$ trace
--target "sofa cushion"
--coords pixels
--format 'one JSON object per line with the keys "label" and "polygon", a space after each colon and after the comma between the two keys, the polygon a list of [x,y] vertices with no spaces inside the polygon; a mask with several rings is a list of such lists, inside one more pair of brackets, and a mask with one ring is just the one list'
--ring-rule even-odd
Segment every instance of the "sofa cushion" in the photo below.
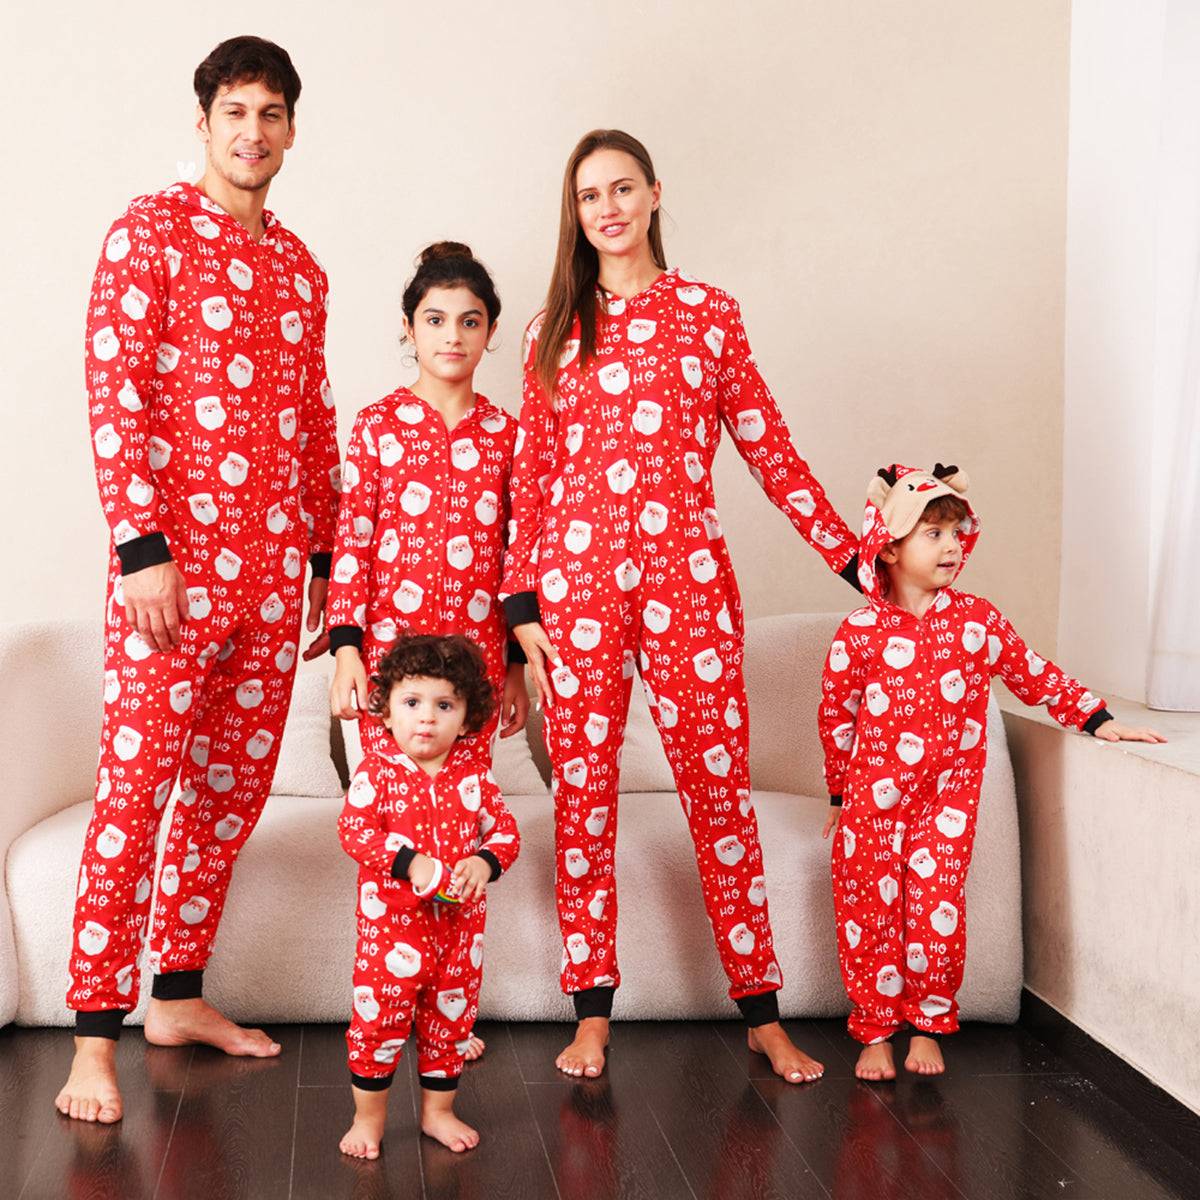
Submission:
{"label": "sofa cushion", "polygon": [[300,671],[296,676],[272,787],[274,794],[301,796],[328,797],[341,794],[341,784],[331,756],[331,720],[329,706],[330,678],[324,671]]}

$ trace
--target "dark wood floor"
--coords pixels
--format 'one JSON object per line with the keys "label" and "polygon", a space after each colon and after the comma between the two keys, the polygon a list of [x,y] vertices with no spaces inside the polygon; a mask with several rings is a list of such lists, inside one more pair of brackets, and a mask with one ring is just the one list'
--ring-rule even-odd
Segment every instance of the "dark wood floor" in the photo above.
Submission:
{"label": "dark wood floor", "polygon": [[348,1161],[336,1149],[352,1113],[340,1026],[275,1026],[284,1056],[271,1062],[228,1059],[208,1050],[147,1048],[138,1030],[128,1030],[119,1050],[127,1116],[117,1127],[83,1126],[57,1116],[51,1102],[67,1071],[72,1041],[65,1030],[0,1030],[0,1196],[3,1200],[195,1198],[199,1200],[354,1197],[599,1200],[608,1197],[747,1199],[752,1197],[922,1200],[1062,1197],[1125,1200],[1200,1197],[1200,1166],[1189,1162],[1021,1027],[970,1026],[949,1045],[951,1071],[944,1079],[869,1086],[853,1080],[854,1048],[835,1021],[789,1022],[794,1037],[828,1065],[825,1081],[797,1089],[774,1079],[762,1059],[748,1053],[736,1022],[619,1025],[606,1079],[594,1083],[569,1082],[552,1069],[566,1026],[513,1024],[480,1026],[490,1048],[484,1061],[469,1068],[459,1095],[459,1113],[478,1127],[484,1139],[477,1151],[458,1157],[415,1133],[416,1079],[410,1057],[395,1083],[383,1157],[373,1164]]}

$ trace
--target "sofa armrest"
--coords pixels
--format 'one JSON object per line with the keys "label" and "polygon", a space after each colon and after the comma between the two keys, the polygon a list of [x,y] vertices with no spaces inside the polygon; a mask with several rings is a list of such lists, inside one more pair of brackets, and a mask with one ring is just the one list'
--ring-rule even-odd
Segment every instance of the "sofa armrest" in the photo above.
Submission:
{"label": "sofa armrest", "polygon": [[[5,863],[10,845],[22,834],[52,814],[93,796],[102,708],[102,631],[96,621],[27,622],[0,626],[0,761],[4,763],[5,795],[0,810],[0,864]],[[0,1026],[11,1021],[16,1011],[18,984],[7,885],[0,889]]]}

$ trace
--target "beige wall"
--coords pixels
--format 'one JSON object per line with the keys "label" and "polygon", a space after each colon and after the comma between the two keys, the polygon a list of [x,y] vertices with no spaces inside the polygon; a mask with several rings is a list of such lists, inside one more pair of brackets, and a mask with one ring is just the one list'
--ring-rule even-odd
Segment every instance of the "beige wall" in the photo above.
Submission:
{"label": "beige wall", "polygon": [[[355,411],[405,378],[396,344],[399,291],[417,248],[434,237],[466,238],[494,269],[506,304],[502,346],[482,371],[481,387],[509,408],[517,406],[519,329],[540,303],[553,248],[560,165],[578,134],[599,123],[629,127],[650,145],[665,184],[670,259],[738,294],[762,365],[806,454],[842,512],[856,525],[866,480],[881,461],[956,461],[970,470],[988,532],[965,584],[996,599],[1035,644],[1053,650],[1058,600],[1068,9],[1066,1],[796,3],[680,3],[651,5],[461,5],[449,10],[392,5],[256,4],[254,20],[224,17],[210,7],[78,6],[68,21],[55,6],[23,6],[9,15],[4,97],[9,129],[3,209],[7,282],[0,330],[6,430],[4,557],[12,583],[0,593],[0,619],[91,615],[101,599],[105,535],[93,488],[82,395],[82,314],[101,234],[131,195],[169,183],[177,161],[200,158],[191,130],[190,72],[214,42],[249,27],[288,46],[304,78],[297,143],[270,203],[322,256],[334,286],[328,356],[344,434]],[[762,497],[728,444],[718,467],[718,499],[751,614],[847,607],[851,598]]]}

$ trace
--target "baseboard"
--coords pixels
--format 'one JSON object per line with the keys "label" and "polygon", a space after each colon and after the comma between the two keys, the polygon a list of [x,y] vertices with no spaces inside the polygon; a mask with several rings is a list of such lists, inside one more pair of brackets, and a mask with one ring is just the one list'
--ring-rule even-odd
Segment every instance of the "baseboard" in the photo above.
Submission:
{"label": "baseboard", "polygon": [[1019,1023],[1057,1053],[1078,1066],[1081,1072],[1093,1079],[1107,1095],[1143,1124],[1150,1126],[1154,1132],[1190,1162],[1200,1165],[1200,1116],[1074,1024],[1066,1017],[1027,989],[1022,989]]}

